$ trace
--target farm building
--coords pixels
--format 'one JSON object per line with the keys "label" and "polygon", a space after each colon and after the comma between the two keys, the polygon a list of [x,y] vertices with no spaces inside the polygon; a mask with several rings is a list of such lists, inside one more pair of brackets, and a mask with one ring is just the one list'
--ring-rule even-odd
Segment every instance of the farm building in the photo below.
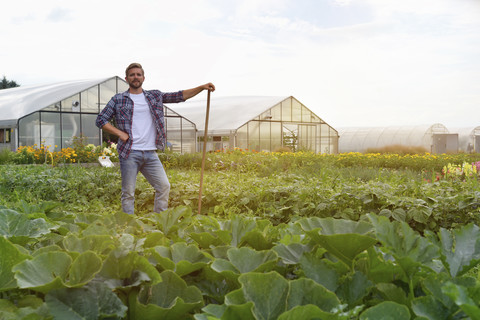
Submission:
{"label": "farm building", "polygon": [[[102,132],[95,124],[95,120],[99,112],[106,104],[114,94],[128,90],[128,85],[124,80],[118,77],[102,78],[102,79],[71,81],[45,85],[19,87],[0,90],[0,149],[7,148],[14,150],[19,146],[43,145],[50,146],[51,151],[71,146],[75,137],[85,136],[87,143],[98,145],[102,143]],[[169,142],[177,146],[183,152],[193,152],[195,148],[195,125],[166,107],[165,111],[166,131],[172,133],[168,137]]]}
{"label": "farm building", "polygon": [[[211,99],[208,126],[207,131],[208,135],[207,146],[207,151],[239,148],[260,151],[273,151],[286,147],[293,151],[308,150],[318,153],[338,153],[338,132],[296,99],[291,96],[279,97],[257,96],[218,97],[213,95]],[[206,98],[201,100],[193,99],[180,104],[171,105],[170,108],[195,123],[197,128],[199,140],[203,141],[205,129],[206,111]],[[197,143],[197,152],[202,148],[203,143]]]}
{"label": "farm building", "polygon": [[378,127],[339,128],[339,153],[350,152],[364,152],[370,149],[375,149],[389,146],[398,145],[413,147],[419,147],[430,153],[455,153],[459,151],[459,134],[450,132],[443,124],[438,124],[419,126]]}

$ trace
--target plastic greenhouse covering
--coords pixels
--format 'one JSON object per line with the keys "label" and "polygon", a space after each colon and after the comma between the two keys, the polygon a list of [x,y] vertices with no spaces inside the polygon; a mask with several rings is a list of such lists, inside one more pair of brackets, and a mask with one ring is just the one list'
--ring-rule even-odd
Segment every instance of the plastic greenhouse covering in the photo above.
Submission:
{"label": "plastic greenhouse covering", "polygon": [[433,125],[411,126],[374,127],[361,127],[339,128],[339,152],[364,152],[370,148],[380,148],[393,145],[401,145],[415,147],[424,147],[428,152],[432,149],[434,135],[443,134],[448,134],[449,130],[443,125],[438,123]]}

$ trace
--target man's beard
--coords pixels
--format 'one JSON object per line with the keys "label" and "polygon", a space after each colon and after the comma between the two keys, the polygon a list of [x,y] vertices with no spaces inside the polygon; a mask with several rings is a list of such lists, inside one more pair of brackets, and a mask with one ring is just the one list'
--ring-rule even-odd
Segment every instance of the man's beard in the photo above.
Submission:
{"label": "man's beard", "polygon": [[140,81],[133,81],[129,83],[130,88],[135,89],[139,89],[141,87],[143,83]]}

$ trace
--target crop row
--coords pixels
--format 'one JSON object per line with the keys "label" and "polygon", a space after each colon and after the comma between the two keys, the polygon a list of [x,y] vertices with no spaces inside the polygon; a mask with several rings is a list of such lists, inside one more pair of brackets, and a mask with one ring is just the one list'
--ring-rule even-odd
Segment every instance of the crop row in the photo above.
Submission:
{"label": "crop row", "polygon": [[0,315],[2,319],[185,319],[193,317],[198,320],[232,319],[376,319],[388,317],[401,320],[414,318],[441,319],[477,319],[480,312],[479,298],[480,286],[475,268],[480,260],[480,229],[472,223],[452,230],[442,229],[437,233],[427,232],[422,237],[403,222],[393,221],[381,216],[367,215],[360,221],[311,217],[276,226],[266,220],[238,216],[231,219],[218,219],[210,216],[194,215],[189,207],[178,207],[163,213],[135,217],[120,213],[109,215],[42,212],[36,206],[27,214],[4,208],[0,210]]}
{"label": "crop row", "polygon": [[[202,202],[202,213],[223,217],[230,217],[234,215],[248,215],[268,219],[274,224],[286,223],[297,217],[331,217],[357,220],[369,213],[386,216],[396,220],[406,222],[417,231],[432,230],[437,232],[440,227],[447,228],[472,222],[480,225],[480,184],[477,178],[467,179],[445,179],[429,182],[423,174],[407,171],[381,169],[324,167],[317,170],[306,167],[293,172],[280,172],[266,176],[250,172],[212,171],[205,174]],[[120,177],[118,168],[111,168],[71,166],[61,167],[39,166],[0,166],[0,204],[23,211],[23,203],[36,204],[40,202],[53,202],[52,206],[60,206],[59,210],[108,214],[120,211]],[[186,205],[194,210],[198,207],[199,171],[168,169],[168,173],[172,186],[170,194],[170,207]],[[140,215],[149,213],[153,206],[153,189],[141,175],[137,182],[136,201],[136,212]]]}

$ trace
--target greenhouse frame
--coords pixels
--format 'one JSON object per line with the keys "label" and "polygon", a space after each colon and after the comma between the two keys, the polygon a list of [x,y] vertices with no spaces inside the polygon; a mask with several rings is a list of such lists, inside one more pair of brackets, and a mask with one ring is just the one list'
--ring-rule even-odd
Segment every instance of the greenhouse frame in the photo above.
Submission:
{"label": "greenhouse frame", "polygon": [[[215,97],[211,97],[207,133],[207,151],[242,149],[273,152],[285,148],[291,151],[309,150],[317,153],[338,154],[338,132],[296,99],[292,96],[281,97],[257,96]],[[168,106],[197,125],[198,132],[197,152],[202,148],[205,131],[206,117],[206,98],[201,100],[193,99],[181,104]]]}
{"label": "greenhouse frame", "polygon": [[[15,151],[19,146],[43,146],[53,151],[72,146],[76,137],[84,139],[86,143],[97,145],[103,144],[103,131],[95,126],[95,120],[98,114],[114,94],[128,90],[128,84],[122,79],[116,76],[102,79],[70,81],[45,85],[19,87],[0,90],[0,149],[7,148]],[[168,145],[180,152],[194,152],[196,148],[196,129],[194,124],[166,107],[164,110]]]}

